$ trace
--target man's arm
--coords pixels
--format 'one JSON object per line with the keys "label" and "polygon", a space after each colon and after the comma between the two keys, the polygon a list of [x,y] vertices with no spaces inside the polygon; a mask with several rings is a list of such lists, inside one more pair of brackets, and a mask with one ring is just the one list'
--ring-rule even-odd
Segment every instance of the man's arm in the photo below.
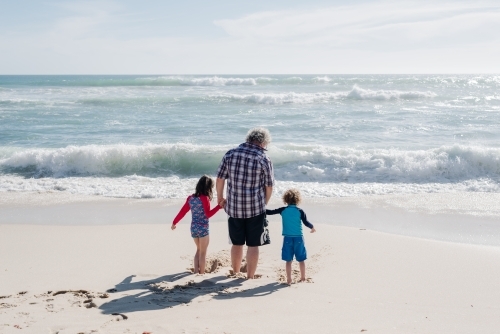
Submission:
{"label": "man's arm", "polygon": [[216,181],[216,185],[217,199],[219,206],[221,202],[222,201],[226,198],[223,197],[223,192],[225,183],[225,179],[217,178]]}
{"label": "man's arm", "polygon": [[265,191],[265,204],[267,205],[272,195],[273,191],[273,187],[271,186],[266,186]]}
{"label": "man's arm", "polygon": [[261,160],[261,164],[263,169],[264,180],[265,190],[265,204],[267,205],[272,195],[273,189],[274,183],[275,185],[273,168],[271,160],[266,156]]}

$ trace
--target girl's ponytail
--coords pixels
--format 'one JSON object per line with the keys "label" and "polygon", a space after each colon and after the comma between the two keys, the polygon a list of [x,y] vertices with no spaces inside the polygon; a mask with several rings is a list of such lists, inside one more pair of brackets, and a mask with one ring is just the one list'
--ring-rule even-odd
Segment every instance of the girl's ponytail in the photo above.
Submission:
{"label": "girl's ponytail", "polygon": [[195,194],[194,195],[195,197],[199,197],[200,195],[204,195],[208,197],[211,201],[213,197],[213,181],[209,176],[205,175],[203,175],[199,180],[196,186]]}

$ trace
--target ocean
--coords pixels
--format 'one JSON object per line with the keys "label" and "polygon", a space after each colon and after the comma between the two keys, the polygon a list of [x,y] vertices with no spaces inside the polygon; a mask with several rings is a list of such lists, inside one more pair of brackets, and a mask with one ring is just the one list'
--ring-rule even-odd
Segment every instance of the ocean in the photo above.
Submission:
{"label": "ocean", "polygon": [[268,128],[273,138],[267,152],[274,164],[277,195],[289,187],[297,187],[307,198],[353,197],[389,194],[485,192],[500,193],[500,75],[189,75],[139,75],[135,76],[0,76],[0,192],[63,192],[74,194],[127,198],[183,198],[194,190],[195,181],[203,174],[215,175],[221,158],[227,150],[243,142],[249,128],[260,126]]}

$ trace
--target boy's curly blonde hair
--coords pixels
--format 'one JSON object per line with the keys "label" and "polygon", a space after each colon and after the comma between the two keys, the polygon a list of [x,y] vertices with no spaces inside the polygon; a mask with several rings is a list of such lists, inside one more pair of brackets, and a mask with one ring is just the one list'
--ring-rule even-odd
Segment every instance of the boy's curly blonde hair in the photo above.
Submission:
{"label": "boy's curly blonde hair", "polygon": [[298,189],[293,188],[285,191],[282,198],[284,203],[290,205],[298,205],[301,201],[301,195]]}

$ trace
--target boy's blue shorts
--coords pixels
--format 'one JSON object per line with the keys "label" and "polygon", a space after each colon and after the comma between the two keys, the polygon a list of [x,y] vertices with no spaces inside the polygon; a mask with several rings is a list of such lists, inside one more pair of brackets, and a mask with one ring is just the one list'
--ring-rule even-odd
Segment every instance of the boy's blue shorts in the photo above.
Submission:
{"label": "boy's blue shorts", "polygon": [[282,251],[282,260],[287,261],[287,262],[292,261],[294,256],[299,263],[307,259],[307,253],[305,248],[303,236],[284,236]]}

